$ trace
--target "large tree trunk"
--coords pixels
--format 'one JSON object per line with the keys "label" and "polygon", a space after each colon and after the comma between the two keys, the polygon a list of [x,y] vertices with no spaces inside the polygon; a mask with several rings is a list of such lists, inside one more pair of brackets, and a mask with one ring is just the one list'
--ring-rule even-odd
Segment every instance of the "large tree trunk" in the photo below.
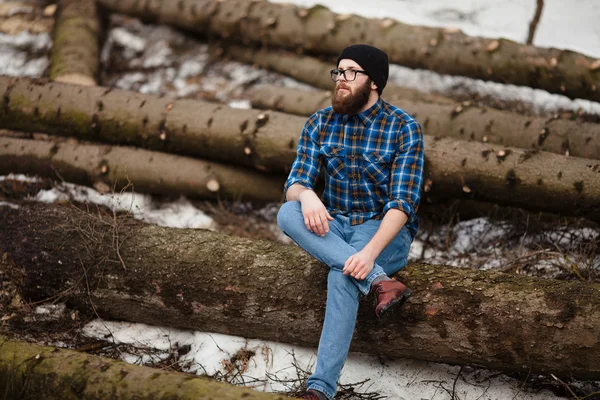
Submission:
{"label": "large tree trunk", "polygon": [[195,377],[187,374],[128,364],[124,362],[69,350],[41,346],[28,343],[10,340],[0,337],[0,391],[5,399],[46,399],[50,400],[81,399],[97,400],[130,399],[169,399],[178,400],[221,399],[226,400],[245,399],[284,400],[284,396],[261,392],[214,381],[206,378]]}
{"label": "large tree trunk", "polygon": [[[0,270],[6,278],[18,285],[25,299],[35,301],[58,295],[69,307],[92,313],[92,307],[103,318],[222,333],[316,347],[318,342],[325,305],[327,268],[295,246],[233,237],[204,230],[175,229],[143,224],[130,219],[114,219],[101,213],[88,214],[73,207],[36,204],[15,209],[0,206]],[[405,307],[382,321],[376,320],[371,296],[362,299],[352,348],[357,351],[456,364],[478,365],[505,371],[544,373],[600,380],[600,284],[561,281],[412,263],[399,276],[415,291]]]}
{"label": "large tree trunk", "polygon": [[[324,61],[318,58],[279,49],[272,49],[264,47],[258,50],[251,47],[229,43],[208,46],[209,52],[215,56],[231,59],[250,64],[286,75],[300,81],[325,90],[331,91],[334,83],[330,80],[329,72],[334,66],[335,58]],[[551,117],[555,118],[556,112],[536,110],[533,104],[514,99],[508,100],[489,95],[480,95],[476,93],[470,93],[459,90],[455,91],[450,90],[443,94],[424,93],[414,89],[398,86],[388,82],[383,93],[384,98],[393,103],[397,100],[420,101],[441,104],[451,104],[458,106],[457,102],[475,103],[482,107],[490,107],[530,116],[538,115]],[[598,122],[598,116],[588,115],[581,110],[576,112],[560,112],[559,117],[566,119],[571,119],[576,115],[578,119],[594,122]]]}
{"label": "large tree trunk", "polygon": [[102,24],[97,12],[95,0],[60,0],[58,4],[56,22],[54,27],[50,74],[50,79],[60,82],[89,86],[96,85],[100,60],[99,44]]}
{"label": "large tree trunk", "polygon": [[[334,68],[334,64],[322,61],[318,58],[280,50],[271,50],[265,47],[259,50],[246,46],[231,44],[225,46],[209,46],[209,52],[227,57],[286,75],[315,87],[331,91],[335,87],[330,77],[330,70]],[[386,98],[393,99],[399,98],[416,101],[420,101],[444,104],[455,104],[455,101],[443,96],[426,93],[392,84],[387,84],[384,91]]]}
{"label": "large tree trunk", "polygon": [[0,112],[0,128],[4,128],[32,132],[42,132],[116,144],[134,145],[139,147],[250,166],[261,170],[288,171],[295,154],[297,141],[304,122],[303,118],[277,113],[254,110],[241,110],[206,102],[185,99],[177,100],[134,92],[102,87],[84,88],[80,86],[52,83],[33,79],[0,77],[0,94],[4,100]]}
{"label": "large tree trunk", "polygon": [[307,9],[287,4],[274,4],[266,1],[234,0],[224,2],[216,0],[183,0],[176,2],[125,0],[99,0],[99,3],[114,11],[174,25],[191,31],[249,42],[260,43],[289,49],[337,56],[344,47],[358,42],[372,44],[387,52],[391,62],[414,68],[428,69],[444,74],[470,76],[474,78],[534,87],[576,98],[583,98],[600,102],[600,61],[575,52],[522,45],[506,39],[495,40],[468,36],[458,30],[412,26],[390,19],[368,19],[352,15],[339,15],[320,5]]}
{"label": "large tree trunk", "polygon": [[[39,84],[36,80],[0,78],[0,91],[3,95],[4,105],[0,110],[0,127],[32,132],[45,132],[113,143],[127,144],[251,166],[263,170],[285,173],[294,159],[298,138],[306,119],[281,113],[252,110],[239,110],[192,100],[171,101],[156,96],[103,88],[86,88],[55,83]],[[600,165],[598,161],[558,155],[550,153],[454,139],[425,136],[426,173],[428,180],[424,188],[428,195],[438,197],[465,197],[534,210],[581,216],[600,221]]]}
{"label": "large tree trunk", "polygon": [[131,191],[161,194],[182,194],[193,197],[220,199],[226,198],[239,200],[270,201],[280,201],[282,197],[283,183],[286,178],[267,175],[247,169],[175,155],[127,147],[75,143],[71,140],[63,142],[0,137],[0,174],[17,173],[33,174],[55,178],[62,178],[69,182],[92,186],[103,193],[114,189],[118,191],[132,183]]}
{"label": "large tree trunk", "polygon": [[[516,113],[477,107],[468,103],[440,104],[402,98],[389,99],[384,93],[384,99],[408,112],[421,122],[426,133],[438,137],[451,137],[526,149],[537,149],[558,154],[568,154],[576,157],[600,159],[600,124],[578,122],[562,119],[527,117]],[[330,92],[317,91],[271,86],[261,86],[251,91],[252,108],[267,109],[307,116],[324,107],[330,105]]]}
{"label": "large tree trunk", "polygon": [[[90,88],[54,83],[45,84],[38,81],[22,78],[0,78],[0,91],[5,102],[0,110],[0,127],[33,132],[45,132],[113,143],[126,144],[241,164],[252,165],[258,169],[284,173],[294,160],[297,141],[305,118],[280,113],[251,110],[239,110],[192,100],[171,101],[156,96],[96,87]],[[575,157],[567,157],[549,153],[453,139],[425,136],[425,148],[427,181],[424,188],[429,197],[465,197],[534,210],[581,216],[600,221],[600,195],[599,162]]]}

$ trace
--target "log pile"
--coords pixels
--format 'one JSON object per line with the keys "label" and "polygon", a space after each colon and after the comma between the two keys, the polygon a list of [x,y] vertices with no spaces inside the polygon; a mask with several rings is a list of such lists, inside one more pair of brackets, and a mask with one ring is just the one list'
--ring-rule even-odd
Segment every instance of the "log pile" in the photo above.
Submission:
{"label": "log pile", "polygon": [[256,43],[298,51],[335,57],[348,45],[359,42],[375,45],[388,53],[391,62],[413,68],[421,68],[445,74],[469,76],[473,78],[538,88],[572,97],[600,101],[600,64],[597,60],[575,52],[540,48],[520,44],[504,39],[489,39],[466,36],[461,30],[410,26],[391,19],[369,19],[351,15],[339,15],[320,5],[308,9],[287,4],[278,4],[265,1],[243,0],[222,1],[216,0],[184,0],[177,2],[142,2],[135,0],[99,0],[98,2],[112,11],[136,16],[146,20],[169,24],[204,35],[226,38],[242,38],[243,44]]}
{"label": "log pile", "polygon": [[[99,81],[99,48],[103,25],[94,1],[61,0],[57,8],[50,80],[0,77],[0,129],[49,135],[42,139],[0,135],[0,174],[25,173],[62,178],[107,192],[133,184],[137,191],[162,194],[180,193],[191,197],[279,202],[306,115],[329,105],[331,93],[316,90],[333,88],[328,72],[341,48],[358,41],[375,45],[387,51],[392,62],[447,73],[534,87],[600,102],[600,61],[573,52],[522,45],[510,41],[468,37],[459,31],[409,26],[390,19],[379,20],[335,14],[321,5],[309,9],[254,0],[185,0],[177,1],[97,0],[104,11],[125,13],[149,21],[167,24],[208,37],[228,40],[218,54],[288,74],[315,87],[314,92],[268,87],[254,89],[251,110],[235,110],[222,105],[195,100],[169,98],[104,87]],[[0,274],[17,282],[25,300],[36,301],[62,294],[71,307],[107,318],[224,333],[316,347],[324,309],[326,269],[295,247],[230,237],[206,231],[178,230],[145,225],[126,219],[118,228],[127,245],[115,249],[115,219],[89,215],[71,207],[38,205],[14,209],[0,206]],[[368,304],[361,305],[353,349],[379,354],[458,364],[477,365],[507,371],[600,379],[600,285],[591,283],[559,282],[496,273],[412,264],[400,276],[416,290],[407,307],[384,326],[377,323]],[[383,98],[413,114],[424,126],[426,167],[423,195],[428,204],[451,199],[467,199],[600,221],[600,127],[594,123],[524,115],[389,85]],[[0,371],[9,371],[8,361],[20,356],[33,382],[46,382],[45,374],[65,357],[83,363],[112,363],[61,352],[49,352],[1,339]],[[273,398],[234,391],[218,398]],[[214,392],[223,390],[194,380],[194,390]],[[44,353],[43,362],[27,367],[32,352]],[[73,229],[92,228],[95,239]],[[87,285],[81,285],[82,264],[87,273]],[[110,376],[87,376],[89,382]],[[132,391],[123,397],[145,397]],[[0,380],[0,390],[7,392],[6,384]],[[126,366],[115,364],[121,375]],[[133,369],[126,374],[146,374]]]}
{"label": "log pile", "polygon": [[[71,206],[38,205],[16,209],[0,208],[0,252],[5,255],[0,262],[0,273],[19,284],[24,297],[36,301],[62,294],[69,307],[90,313],[93,309],[103,318],[206,331],[316,347],[324,314],[327,268],[297,247],[273,242],[232,237],[206,230],[176,229],[149,225],[127,218],[116,222],[112,215],[88,214]],[[600,284],[559,281],[500,273],[413,263],[401,271],[401,279],[415,291],[406,307],[382,323],[375,316],[371,297],[362,298],[353,346],[357,351],[456,364],[478,365],[505,371],[547,373],[591,379],[600,379],[600,288]],[[114,237],[127,238],[117,248]]]}

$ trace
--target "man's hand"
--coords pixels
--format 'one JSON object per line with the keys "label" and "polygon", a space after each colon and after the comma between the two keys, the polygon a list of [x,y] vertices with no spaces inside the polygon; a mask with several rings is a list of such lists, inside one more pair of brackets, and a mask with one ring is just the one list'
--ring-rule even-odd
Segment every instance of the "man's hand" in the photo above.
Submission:
{"label": "man's hand", "polygon": [[300,201],[302,213],[304,217],[304,222],[308,230],[320,236],[324,236],[329,230],[328,222],[334,219],[328,212],[325,206],[316,194],[311,190],[304,190],[298,196],[298,200]]}
{"label": "man's hand", "polygon": [[374,267],[375,257],[364,249],[357,253],[348,258],[348,259],[345,263],[343,270],[344,275],[350,275],[356,279],[360,280],[364,280],[368,275]]}

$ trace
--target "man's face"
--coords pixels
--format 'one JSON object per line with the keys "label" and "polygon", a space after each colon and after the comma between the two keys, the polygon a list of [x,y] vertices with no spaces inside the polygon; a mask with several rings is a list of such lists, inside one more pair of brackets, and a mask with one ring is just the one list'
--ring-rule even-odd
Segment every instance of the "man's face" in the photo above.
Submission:
{"label": "man's face", "polygon": [[[365,74],[357,72],[355,81],[346,81],[341,75],[338,79],[332,97],[332,105],[334,112],[351,115],[356,114],[367,104],[372,88],[371,79]],[[363,71],[359,64],[352,60],[348,59],[341,59],[337,69],[344,70],[358,70]]]}

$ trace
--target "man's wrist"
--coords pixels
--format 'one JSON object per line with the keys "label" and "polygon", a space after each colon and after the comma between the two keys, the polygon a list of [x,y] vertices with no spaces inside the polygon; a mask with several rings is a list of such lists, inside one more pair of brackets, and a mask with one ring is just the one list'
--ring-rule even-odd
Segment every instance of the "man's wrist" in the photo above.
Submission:
{"label": "man's wrist", "polygon": [[297,196],[298,201],[302,202],[302,198],[306,198],[306,196],[312,196],[310,195],[315,193],[310,189],[306,188],[306,189],[300,192]]}
{"label": "man's wrist", "polygon": [[378,258],[380,252],[377,251],[367,244],[363,249],[362,251],[363,251],[365,255],[373,260],[377,259],[377,256]]}

